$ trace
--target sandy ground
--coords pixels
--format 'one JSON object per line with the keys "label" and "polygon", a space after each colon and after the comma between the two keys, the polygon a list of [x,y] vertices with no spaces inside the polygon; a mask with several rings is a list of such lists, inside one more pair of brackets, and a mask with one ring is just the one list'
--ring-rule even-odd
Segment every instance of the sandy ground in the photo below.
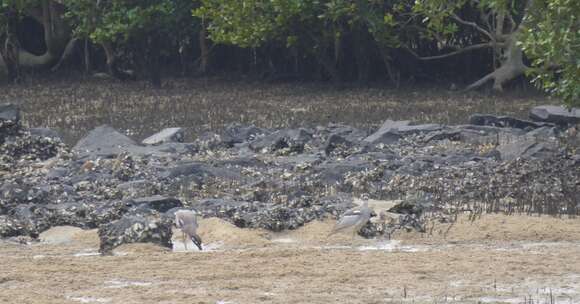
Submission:
{"label": "sandy ground", "polygon": [[487,215],[472,223],[463,217],[453,226],[435,225],[430,236],[408,233],[397,233],[392,240],[368,240],[341,235],[326,237],[334,222],[312,222],[301,229],[280,234],[274,234],[263,231],[239,229],[218,219],[202,220],[200,233],[207,249],[202,252],[193,249],[190,243],[186,252],[177,232],[174,252],[149,244],[132,244],[119,247],[113,256],[97,256],[98,240],[95,231],[84,231],[71,227],[56,227],[40,235],[43,242],[31,244],[0,243],[0,303],[293,303],[530,303],[530,299],[535,303],[580,303],[580,219]]}

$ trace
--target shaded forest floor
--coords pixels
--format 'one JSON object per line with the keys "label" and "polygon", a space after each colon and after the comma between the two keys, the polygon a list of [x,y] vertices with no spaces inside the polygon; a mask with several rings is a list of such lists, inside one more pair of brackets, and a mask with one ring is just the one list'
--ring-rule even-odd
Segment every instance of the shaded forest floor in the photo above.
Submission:
{"label": "shaded forest floor", "polygon": [[147,82],[119,82],[95,79],[82,80],[77,79],[29,80],[27,84],[1,86],[0,103],[10,102],[19,103],[22,107],[25,122],[31,127],[49,127],[58,130],[68,143],[73,143],[93,128],[102,124],[108,124],[137,139],[143,138],[165,127],[177,126],[186,128],[187,140],[192,140],[196,135],[209,130],[217,132],[229,123],[251,124],[268,128],[325,125],[331,122],[347,124],[362,128],[374,129],[387,119],[458,124],[467,122],[469,116],[474,113],[496,114],[526,117],[530,108],[537,105],[559,102],[534,92],[509,93],[500,95],[480,93],[467,94],[429,87],[409,87],[396,90],[383,87],[354,87],[339,89],[327,84],[297,83],[274,84],[213,79],[176,79],[166,81],[164,88],[157,90],[150,87]]}

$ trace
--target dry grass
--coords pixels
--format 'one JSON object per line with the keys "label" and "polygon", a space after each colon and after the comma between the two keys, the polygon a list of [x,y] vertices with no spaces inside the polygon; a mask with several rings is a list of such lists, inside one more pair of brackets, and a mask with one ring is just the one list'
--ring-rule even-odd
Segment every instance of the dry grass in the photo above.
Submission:
{"label": "dry grass", "polygon": [[542,96],[519,95],[499,96],[480,94],[464,94],[429,88],[409,88],[402,90],[393,90],[386,88],[350,88],[339,90],[324,84],[269,84],[225,81],[220,79],[184,80],[169,80],[164,89],[154,90],[144,82],[121,83],[91,79],[87,81],[66,79],[39,82],[18,86],[3,86],[0,102],[17,102],[23,106],[25,120],[30,126],[55,128],[62,132],[68,142],[74,142],[95,126],[106,123],[138,138],[142,138],[164,127],[179,126],[187,128],[190,140],[197,134],[206,130],[218,131],[226,125],[233,122],[271,128],[292,126],[325,125],[330,122],[339,122],[372,129],[386,119],[407,119],[419,122],[464,123],[472,113],[494,113],[524,117],[533,105],[558,102]]}

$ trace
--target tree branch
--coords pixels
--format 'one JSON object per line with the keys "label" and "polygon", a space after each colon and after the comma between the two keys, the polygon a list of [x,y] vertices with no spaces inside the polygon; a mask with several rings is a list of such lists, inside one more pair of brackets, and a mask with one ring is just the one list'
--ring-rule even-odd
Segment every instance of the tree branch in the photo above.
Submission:
{"label": "tree branch", "polygon": [[55,66],[51,68],[51,71],[54,72],[58,70],[61,66],[74,52],[75,47],[77,43],[79,40],[79,38],[76,38],[72,39],[68,42],[62,55],[58,62]]}
{"label": "tree branch", "polygon": [[474,28],[481,33],[488,37],[490,40],[494,40],[494,38],[492,34],[488,31],[478,25],[474,22],[466,21],[460,18],[458,15],[454,14],[450,16],[456,21],[462,24],[473,27]]}
{"label": "tree branch", "polygon": [[[457,55],[471,51],[481,49],[494,47],[494,43],[488,42],[490,43],[485,43],[472,45],[447,54],[432,56],[422,57],[417,54],[409,48],[405,47],[411,54],[417,58],[417,59],[426,61],[427,60],[432,60],[441,59],[454,56]],[[501,44],[495,44],[498,45],[503,45],[503,43],[499,43]]]}

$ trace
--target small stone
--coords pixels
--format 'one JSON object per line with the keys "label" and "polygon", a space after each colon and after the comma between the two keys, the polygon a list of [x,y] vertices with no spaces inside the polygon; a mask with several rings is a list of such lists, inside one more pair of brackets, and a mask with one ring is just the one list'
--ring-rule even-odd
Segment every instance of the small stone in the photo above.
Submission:
{"label": "small stone", "polygon": [[580,108],[574,108],[568,109],[562,106],[557,106],[545,105],[534,107],[530,112],[530,118],[537,121],[550,122],[558,124],[580,124]]}
{"label": "small stone", "polygon": [[175,128],[166,128],[159,132],[143,140],[141,144],[148,145],[158,145],[163,143],[174,142],[183,142],[184,138],[184,129],[177,127]]}

